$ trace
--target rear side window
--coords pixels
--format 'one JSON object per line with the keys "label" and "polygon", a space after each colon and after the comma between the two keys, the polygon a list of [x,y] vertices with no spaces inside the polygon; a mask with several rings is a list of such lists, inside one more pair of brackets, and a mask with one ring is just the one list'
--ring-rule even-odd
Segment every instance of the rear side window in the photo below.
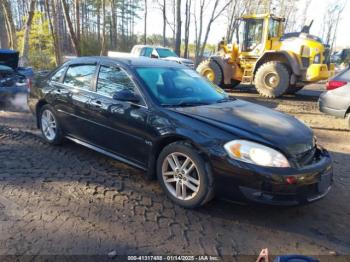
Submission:
{"label": "rear side window", "polygon": [[94,65],[79,65],[75,66],[72,66],[68,68],[64,81],[64,84],[69,86],[78,88],[87,89],[87,90],[91,88],[91,84],[95,74],[96,66]]}
{"label": "rear side window", "polygon": [[150,48],[146,47],[145,49],[144,47],[140,54],[142,56],[150,57],[153,51],[153,48]]}
{"label": "rear side window", "polygon": [[57,71],[56,72],[51,78],[51,81],[57,82],[61,82],[63,75],[66,70],[66,67],[64,67],[62,68]]}
{"label": "rear side window", "polygon": [[127,89],[135,92],[135,88],[134,84],[127,74],[124,71],[117,67],[113,67],[101,66],[100,69],[97,82],[97,86],[96,90],[98,93],[112,97],[116,92],[121,91]]}

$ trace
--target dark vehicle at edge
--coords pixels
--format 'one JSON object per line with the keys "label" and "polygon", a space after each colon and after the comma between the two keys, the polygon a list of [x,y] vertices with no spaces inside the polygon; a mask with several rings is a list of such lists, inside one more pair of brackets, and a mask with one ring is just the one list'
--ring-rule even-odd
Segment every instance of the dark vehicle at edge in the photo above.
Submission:
{"label": "dark vehicle at edge", "polygon": [[18,67],[19,59],[19,53],[14,50],[4,49],[0,49],[0,102],[6,102],[10,98],[14,96],[19,93],[28,93],[28,86],[34,74],[33,70],[28,67]]}
{"label": "dark vehicle at edge", "polygon": [[47,76],[35,81],[28,98],[28,104],[37,118],[37,125],[42,131],[45,140],[52,144],[60,144],[64,137],[97,151],[146,171],[146,176],[150,179],[157,178],[168,197],[181,206],[191,208],[201,206],[216,196],[236,200],[248,200],[259,203],[277,205],[295,205],[307,203],[320,199],[329,192],[333,178],[331,158],[326,150],[317,145],[312,130],[293,117],[258,105],[229,97],[225,92],[183,65],[146,58],[124,58],[84,57],[67,62]]}
{"label": "dark vehicle at edge", "polygon": [[318,102],[320,111],[327,114],[340,118],[346,119],[347,126],[350,130],[350,67],[348,67],[328,81],[326,88],[327,88],[327,91],[321,94]]}

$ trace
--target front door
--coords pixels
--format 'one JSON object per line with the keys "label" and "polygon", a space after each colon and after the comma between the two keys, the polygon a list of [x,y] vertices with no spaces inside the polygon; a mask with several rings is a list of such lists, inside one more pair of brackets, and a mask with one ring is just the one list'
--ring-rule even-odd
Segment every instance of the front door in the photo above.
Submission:
{"label": "front door", "polygon": [[[96,97],[90,101],[90,114],[93,120],[98,126],[98,131],[94,140],[102,147],[116,154],[138,163],[144,166],[147,162],[147,157],[150,147],[147,143],[146,138],[146,125],[149,112],[141,93],[126,71],[119,67],[114,65],[105,64],[101,64],[96,82]],[[136,103],[114,100],[113,95],[117,92],[124,89],[128,89],[135,93],[141,98],[140,102]]]}
{"label": "front door", "polygon": [[62,113],[66,115],[69,120],[64,128],[68,134],[82,140],[89,141],[93,139],[95,131],[89,115],[89,104],[94,95],[94,93],[92,89],[96,73],[96,64],[84,64],[82,65],[73,65],[68,68],[62,84],[65,88],[69,90],[68,101],[69,106],[64,108]]}

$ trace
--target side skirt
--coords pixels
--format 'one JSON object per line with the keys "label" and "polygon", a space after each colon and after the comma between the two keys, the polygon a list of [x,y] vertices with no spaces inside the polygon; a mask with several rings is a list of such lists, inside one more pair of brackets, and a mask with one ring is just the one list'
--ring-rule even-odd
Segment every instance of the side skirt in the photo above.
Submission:
{"label": "side skirt", "polygon": [[90,144],[86,142],[80,140],[76,138],[74,138],[70,136],[66,136],[66,138],[76,143],[84,146],[95,151],[105,155],[112,158],[116,160],[127,164],[142,170],[146,171],[148,169],[143,166],[119,156],[107,151],[103,149]]}

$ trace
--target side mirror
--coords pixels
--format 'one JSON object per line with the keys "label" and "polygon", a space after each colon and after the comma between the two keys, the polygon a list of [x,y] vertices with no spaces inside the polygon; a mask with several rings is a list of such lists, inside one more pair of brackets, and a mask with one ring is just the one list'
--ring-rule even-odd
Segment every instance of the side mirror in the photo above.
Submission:
{"label": "side mirror", "polygon": [[127,89],[116,92],[113,96],[113,98],[114,100],[123,101],[137,103],[140,101],[140,97],[132,91]]}
{"label": "side mirror", "polygon": [[157,55],[153,54],[151,54],[151,58],[155,58],[158,59],[159,57]]}

